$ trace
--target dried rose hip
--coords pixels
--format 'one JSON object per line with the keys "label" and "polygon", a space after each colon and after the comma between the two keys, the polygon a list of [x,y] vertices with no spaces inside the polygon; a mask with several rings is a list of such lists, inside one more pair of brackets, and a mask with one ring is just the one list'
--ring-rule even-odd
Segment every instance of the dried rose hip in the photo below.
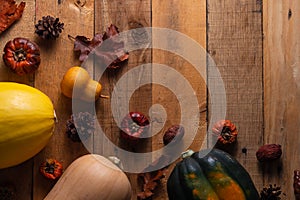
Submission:
{"label": "dried rose hip", "polygon": [[233,143],[236,141],[238,133],[236,126],[229,120],[221,120],[217,122],[212,129],[212,132],[217,135],[218,139],[217,143],[224,145]]}
{"label": "dried rose hip", "polygon": [[38,45],[33,42],[32,42],[25,38],[16,38],[12,40],[8,42],[7,42],[4,48],[3,60],[7,67],[9,67],[11,70],[19,75],[23,75],[25,74],[32,73],[37,70],[39,66],[41,61],[40,56],[40,51]]}
{"label": "dried rose hip", "polygon": [[166,145],[170,143],[171,142],[173,142],[180,141],[184,135],[184,127],[183,127],[179,125],[174,125],[170,127],[165,133],[163,137],[163,141],[164,145]]}
{"label": "dried rose hip", "polygon": [[131,112],[126,116],[125,116],[121,123],[121,137],[127,140],[135,141],[142,137],[148,132],[149,128],[149,121],[145,115],[139,112]]}
{"label": "dried rose hip", "polygon": [[54,180],[58,178],[62,175],[63,171],[63,167],[61,163],[54,159],[50,158],[49,159],[45,159],[47,160],[41,164],[40,168],[40,172],[47,178]]}
{"label": "dried rose hip", "polygon": [[256,153],[257,160],[260,162],[270,161],[274,160],[279,159],[282,154],[282,152],[281,145],[277,144],[268,144],[261,146]]}

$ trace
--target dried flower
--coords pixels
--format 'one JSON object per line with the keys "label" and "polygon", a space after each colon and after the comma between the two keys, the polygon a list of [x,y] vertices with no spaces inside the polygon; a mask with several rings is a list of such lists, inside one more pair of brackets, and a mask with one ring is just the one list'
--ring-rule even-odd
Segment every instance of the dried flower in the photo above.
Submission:
{"label": "dried flower", "polygon": [[40,168],[40,172],[47,178],[54,180],[58,178],[62,175],[63,171],[63,167],[61,163],[54,159],[50,158],[49,159],[45,159],[47,160],[41,164]]}
{"label": "dried flower", "polygon": [[212,131],[218,138],[218,144],[224,145],[229,144],[231,144],[235,142],[237,138],[238,132],[236,126],[229,120],[221,120],[217,122],[212,129]]}
{"label": "dried flower", "polygon": [[3,60],[6,66],[12,70],[15,73],[19,75],[23,75],[35,72],[39,67],[41,61],[39,48],[37,44],[25,38],[17,37],[19,38],[14,38],[14,39],[7,42],[4,48]]}

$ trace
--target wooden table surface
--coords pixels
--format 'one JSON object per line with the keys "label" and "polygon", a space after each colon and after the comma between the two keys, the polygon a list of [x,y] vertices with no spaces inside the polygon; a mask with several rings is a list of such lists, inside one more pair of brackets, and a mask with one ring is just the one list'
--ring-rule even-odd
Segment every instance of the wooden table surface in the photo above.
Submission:
{"label": "wooden table surface", "polygon": [[[181,32],[196,41],[209,53],[219,70],[223,80],[226,93],[217,95],[226,95],[226,118],[231,120],[237,125],[239,132],[238,141],[232,153],[249,172],[259,191],[264,185],[275,184],[280,185],[285,195],[283,199],[294,200],[293,187],[293,171],[300,168],[300,136],[300,109],[298,105],[300,98],[300,1],[294,0],[183,0],[125,0],[25,0],[26,6],[22,18],[0,36],[0,49],[3,49],[6,42],[16,37],[26,37],[40,45],[42,63],[37,72],[31,75],[19,76],[9,71],[1,60],[0,65],[0,81],[11,81],[28,84],[39,89],[49,96],[54,104],[58,119],[53,136],[47,146],[35,157],[17,166],[0,170],[0,184],[11,184],[15,187],[18,200],[41,200],[51,189],[56,182],[45,179],[38,171],[40,163],[49,157],[56,158],[66,167],[75,159],[82,155],[89,153],[82,143],[74,143],[65,134],[67,120],[72,112],[72,101],[61,94],[60,82],[64,74],[70,67],[81,64],[73,50],[73,42],[67,36],[85,35],[91,39],[95,33],[103,33],[110,24],[114,24],[122,31],[146,27],[156,27],[167,28]],[[207,62],[207,67],[201,68],[206,77],[202,77],[184,57],[163,50],[147,48],[130,52],[129,63],[117,72],[105,72],[99,80],[103,86],[103,94],[112,95],[113,90],[119,79],[132,69],[152,62],[166,65],[175,69],[188,80],[196,95],[200,110],[197,134],[190,148],[196,150],[200,150],[212,114],[211,103],[206,83],[214,79],[213,62]],[[129,109],[148,113],[152,105],[161,104],[165,110],[165,122],[160,131],[142,147],[150,151],[163,147],[162,134],[172,124],[181,123],[181,108],[178,99],[169,89],[158,84],[147,84],[134,91],[129,103]],[[60,37],[54,41],[45,41],[34,35],[34,24],[45,15],[57,16],[66,25]],[[118,129],[112,115],[111,105],[116,104],[109,99],[100,99],[96,104],[98,120],[105,133],[112,141],[118,142]],[[262,166],[256,161],[255,152],[260,146],[269,143],[282,144],[283,153],[281,160],[271,165]],[[160,73],[159,69],[153,68],[136,78],[141,82],[145,80],[152,81],[168,78],[165,73]],[[141,189],[136,173],[127,173],[133,188],[133,200]],[[104,140],[93,147],[97,153],[106,155],[113,151]],[[167,199],[166,177],[152,199]],[[180,49],[181,41],[166,41],[168,45]],[[154,45],[160,42],[160,35],[153,31],[152,40]],[[95,66],[88,70],[94,78],[101,73]],[[129,88],[133,80],[128,79],[124,88]],[[241,153],[244,146],[248,149],[247,154]],[[173,83],[177,82],[177,77],[173,77]],[[181,96],[185,94],[183,88]]]}

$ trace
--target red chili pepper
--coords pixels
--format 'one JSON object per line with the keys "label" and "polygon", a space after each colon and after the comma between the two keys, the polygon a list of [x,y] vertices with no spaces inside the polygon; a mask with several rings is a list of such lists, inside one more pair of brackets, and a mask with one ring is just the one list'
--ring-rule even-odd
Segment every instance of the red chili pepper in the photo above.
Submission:
{"label": "red chili pepper", "polygon": [[131,112],[122,120],[121,125],[121,136],[125,139],[135,141],[142,137],[143,137],[144,133],[145,135],[149,129],[149,121],[145,115],[139,112]]}
{"label": "red chili pepper", "polygon": [[40,172],[47,178],[54,180],[58,178],[62,175],[63,171],[63,167],[61,163],[54,159],[50,158],[51,159],[46,159],[46,161],[41,164],[40,168]]}
{"label": "red chili pepper", "polygon": [[217,135],[218,139],[218,143],[223,145],[230,144],[235,142],[237,138],[238,132],[235,125],[229,120],[221,120],[217,122],[212,129],[213,133]]}

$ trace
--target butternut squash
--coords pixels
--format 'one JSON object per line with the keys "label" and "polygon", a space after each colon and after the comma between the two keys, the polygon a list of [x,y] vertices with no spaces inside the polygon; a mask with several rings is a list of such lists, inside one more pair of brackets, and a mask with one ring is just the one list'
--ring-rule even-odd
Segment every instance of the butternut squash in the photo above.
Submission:
{"label": "butternut squash", "polygon": [[131,200],[131,193],[132,192],[130,183],[126,175],[114,164],[109,160],[99,155],[95,154],[87,154],[73,161],[60,178],[53,188],[43,200],[58,200],[62,199],[75,200]]}
{"label": "butternut squash", "polygon": [[88,102],[92,102],[97,100],[101,95],[102,85],[96,81],[92,79],[91,78],[87,71],[83,68],[78,66],[74,66],[69,69],[64,75],[60,85],[61,89],[61,91],[66,97],[71,98],[80,99]]}

